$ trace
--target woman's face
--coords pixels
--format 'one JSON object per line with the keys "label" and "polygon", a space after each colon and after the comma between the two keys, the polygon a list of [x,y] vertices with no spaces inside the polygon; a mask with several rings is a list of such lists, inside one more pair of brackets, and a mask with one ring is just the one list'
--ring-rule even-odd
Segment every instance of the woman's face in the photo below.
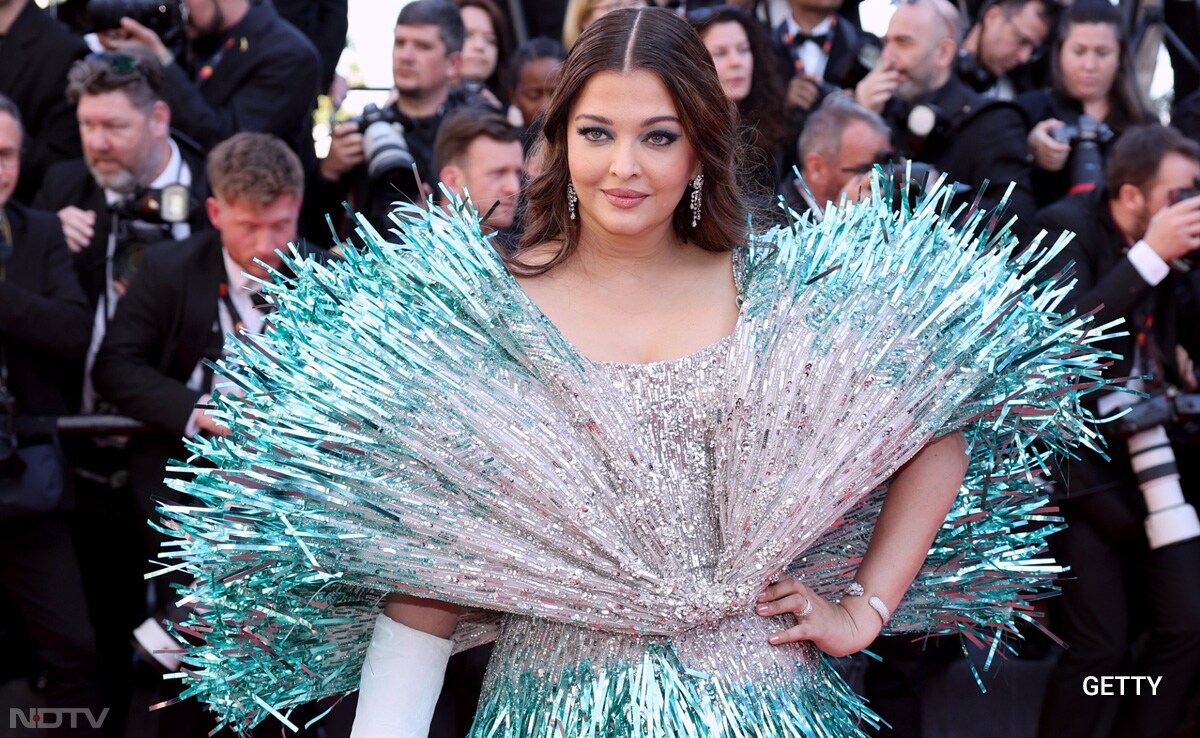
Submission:
{"label": "woman's face", "polygon": [[554,92],[561,63],[558,59],[551,57],[544,57],[531,60],[522,65],[513,96],[513,102],[519,108],[525,125],[530,125],[545,108]]}
{"label": "woman's face", "polygon": [[498,53],[498,39],[490,17],[487,12],[477,7],[469,6],[461,9],[461,14],[466,30],[462,56],[461,78],[469,80],[485,81],[491,77],[496,68]]}
{"label": "woman's face", "polygon": [[754,61],[747,35],[742,25],[735,21],[714,23],[704,33],[703,42],[713,59],[722,88],[726,96],[735,103],[739,103],[749,95],[751,87]]}
{"label": "woman's face", "polygon": [[688,182],[700,172],[700,161],[685,134],[676,106],[663,82],[652,72],[640,70],[626,74],[610,71],[596,73],[586,82],[569,115],[567,135],[568,167],[578,198],[578,214],[584,234],[662,239],[672,227],[673,214],[682,199]]}
{"label": "woman's face", "polygon": [[1061,48],[1059,61],[1065,88],[1070,96],[1082,102],[1101,100],[1109,95],[1117,75],[1120,57],[1120,47],[1116,29],[1107,23],[1083,23],[1070,26]]}

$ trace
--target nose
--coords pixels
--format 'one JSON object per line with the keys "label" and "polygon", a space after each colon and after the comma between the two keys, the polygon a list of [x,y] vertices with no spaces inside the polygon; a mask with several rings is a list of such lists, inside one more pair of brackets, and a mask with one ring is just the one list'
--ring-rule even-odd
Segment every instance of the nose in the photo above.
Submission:
{"label": "nose", "polygon": [[638,159],[637,141],[618,141],[612,148],[612,158],[610,164],[610,172],[621,179],[628,179],[637,175],[640,171],[640,163]]}
{"label": "nose", "polygon": [[85,134],[84,141],[88,149],[95,151],[103,151],[107,149],[109,143],[107,135],[102,129],[97,128]]}
{"label": "nose", "polygon": [[513,173],[505,177],[506,178],[502,184],[502,194],[506,197],[510,198],[518,192],[520,188],[520,173]]}

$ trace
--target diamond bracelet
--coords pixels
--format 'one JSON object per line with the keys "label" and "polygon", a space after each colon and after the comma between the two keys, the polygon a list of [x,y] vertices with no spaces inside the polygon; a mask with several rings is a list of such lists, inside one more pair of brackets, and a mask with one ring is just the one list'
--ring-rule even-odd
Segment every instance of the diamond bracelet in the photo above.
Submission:
{"label": "diamond bracelet", "polygon": [[[872,596],[867,599],[867,603],[880,617],[884,626],[887,626],[891,616],[890,610],[882,600],[876,596]],[[847,596],[860,597],[865,594],[865,590],[863,586],[856,581],[852,581],[843,589],[843,594]]]}

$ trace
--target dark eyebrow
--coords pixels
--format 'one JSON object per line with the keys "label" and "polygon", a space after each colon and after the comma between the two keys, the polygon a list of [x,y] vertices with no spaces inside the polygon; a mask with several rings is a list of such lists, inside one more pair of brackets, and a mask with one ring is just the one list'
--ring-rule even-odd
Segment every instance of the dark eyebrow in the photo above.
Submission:
{"label": "dark eyebrow", "polygon": [[[671,122],[681,124],[681,121],[675,116],[658,116],[644,120],[641,126],[646,127],[663,122]],[[601,116],[584,113],[577,116],[577,119],[589,119],[605,125],[612,125],[612,120]]]}

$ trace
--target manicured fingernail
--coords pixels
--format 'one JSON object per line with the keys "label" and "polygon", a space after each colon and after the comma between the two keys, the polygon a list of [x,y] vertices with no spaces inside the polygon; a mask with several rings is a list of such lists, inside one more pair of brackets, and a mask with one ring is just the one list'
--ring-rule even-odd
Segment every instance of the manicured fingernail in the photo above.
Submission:
{"label": "manicured fingernail", "polygon": [[768,638],[769,643],[775,644],[780,642],[780,636],[776,635],[773,635]]}
{"label": "manicured fingernail", "polygon": [[757,613],[764,614],[769,611],[769,606],[765,605],[759,605],[756,609]]}

